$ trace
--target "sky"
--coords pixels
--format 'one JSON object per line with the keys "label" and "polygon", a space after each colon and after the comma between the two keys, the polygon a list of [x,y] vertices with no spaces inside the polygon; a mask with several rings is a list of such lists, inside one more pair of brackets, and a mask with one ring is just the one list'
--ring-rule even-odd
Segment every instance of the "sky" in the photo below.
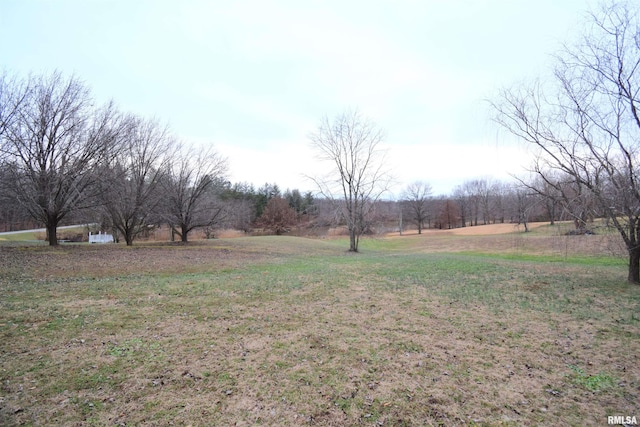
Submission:
{"label": "sky", "polygon": [[384,147],[395,184],[388,197],[397,197],[410,182],[421,181],[431,184],[434,195],[447,194],[466,181],[479,178],[507,181],[522,173],[532,158],[525,146],[506,134],[491,120],[492,112],[487,100],[496,99],[498,91],[548,74],[553,64],[552,55],[576,37],[593,2],[582,0],[397,0],[393,1],[325,0],[208,0],[0,0],[0,69],[23,76],[56,71],[76,75],[90,87],[98,104],[113,99],[122,110],[168,123],[174,134],[187,143],[212,146],[228,159],[230,182],[275,183],[282,189],[316,190],[313,183],[304,176],[319,176],[331,166],[318,160],[308,138],[322,119],[355,109],[376,123],[385,133]]}

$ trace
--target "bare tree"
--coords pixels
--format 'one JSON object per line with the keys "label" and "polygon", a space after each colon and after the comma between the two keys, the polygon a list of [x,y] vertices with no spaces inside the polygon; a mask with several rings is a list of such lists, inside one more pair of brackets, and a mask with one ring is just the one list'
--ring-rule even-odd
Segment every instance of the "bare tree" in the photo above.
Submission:
{"label": "bare tree", "polygon": [[591,191],[571,176],[564,174],[555,173],[550,171],[542,176],[538,175],[536,179],[531,182],[520,180],[521,185],[536,193],[543,199],[546,210],[552,225],[556,214],[556,210],[559,210],[563,217],[572,220],[577,234],[583,234],[588,231],[588,225],[598,214],[598,208]]}
{"label": "bare tree", "polygon": [[175,156],[169,164],[163,182],[163,217],[169,224],[173,232],[177,233],[185,244],[188,240],[188,233],[197,227],[210,227],[222,219],[224,212],[224,205],[218,202],[214,190],[222,188],[225,181],[224,177],[227,171],[227,160],[221,156],[211,148],[194,149],[187,147],[181,150],[180,154]]}
{"label": "bare tree", "polygon": [[479,223],[479,219],[482,215],[483,224],[488,224],[490,215],[489,211],[490,199],[490,185],[486,179],[472,179],[474,180],[465,181],[462,186],[464,194],[467,196],[469,212],[471,216],[470,221],[472,226],[477,226]]}
{"label": "bare tree", "polygon": [[[1,231],[12,231],[18,217],[23,216],[21,207],[13,202],[13,198],[10,190],[13,179],[11,163],[13,163],[12,157],[4,155],[2,150],[0,150],[0,221],[2,225]],[[16,85],[15,79],[10,79],[5,72],[0,75],[0,141],[8,126],[12,123],[21,100],[21,95],[27,94],[25,90]]]}
{"label": "bare tree", "polygon": [[503,182],[499,181],[495,181],[491,186],[491,196],[492,194],[490,205],[491,205],[490,209],[492,218],[494,223],[505,223],[505,195],[508,190],[508,185]]}
{"label": "bare tree", "polygon": [[0,76],[0,137],[5,133],[8,127],[12,124],[21,105],[29,91],[25,86],[26,82],[9,77],[4,71]]}
{"label": "bare tree", "polygon": [[57,72],[50,75],[33,77],[15,86],[16,91],[9,95],[11,105],[15,106],[12,120],[5,120],[4,132],[0,140],[0,154],[11,177],[9,190],[14,200],[23,206],[32,218],[45,225],[50,245],[57,245],[57,228],[59,223],[72,212],[86,207],[95,199],[91,191],[93,183],[92,173],[102,160],[113,137],[112,117],[116,114],[111,105],[97,111],[91,106],[92,102],[88,88],[75,77],[65,78]]}
{"label": "bare tree", "polygon": [[566,195],[562,190],[561,179],[557,176],[553,174],[549,174],[542,179],[539,175],[530,185],[530,188],[534,189],[543,199],[544,205],[550,225],[554,225],[556,220],[560,213],[563,205],[566,205]]}
{"label": "bare tree", "polygon": [[430,184],[418,181],[408,185],[403,194],[403,203],[408,209],[412,219],[416,224],[418,228],[418,234],[421,234],[425,222],[430,220],[431,214],[429,203],[429,199],[432,192],[432,188]]}
{"label": "bare tree", "polygon": [[[457,205],[457,211],[460,215],[460,219],[461,227],[466,227],[467,223],[470,213],[471,209],[471,205],[470,196],[466,185],[459,185],[454,189],[453,196]],[[473,225],[473,222],[470,223]]]}
{"label": "bare tree", "polygon": [[357,252],[361,235],[365,232],[368,226],[368,218],[375,203],[387,189],[390,178],[384,167],[384,152],[379,149],[384,137],[383,131],[374,123],[356,111],[350,111],[338,115],[331,121],[327,116],[322,120],[316,132],[310,135],[310,139],[321,160],[330,162],[333,166],[330,173],[322,177],[311,177],[318,187],[321,194],[333,202],[347,226],[350,239],[349,251]]}
{"label": "bare tree", "polygon": [[113,159],[101,169],[101,173],[97,180],[101,188],[101,195],[103,207],[112,224],[123,236],[127,245],[131,246],[136,236],[148,229],[149,221],[162,199],[160,188],[164,174],[171,156],[173,141],[166,126],[160,125],[157,121],[145,120],[135,117],[129,117],[122,143]]}
{"label": "bare tree", "polygon": [[229,227],[246,232],[251,231],[256,215],[256,208],[255,204],[256,192],[254,186],[248,183],[234,183],[233,185],[229,182],[225,182],[223,191],[220,196],[222,202],[225,207],[226,216],[224,223]]}
{"label": "bare tree", "polygon": [[448,199],[441,200],[441,208],[439,221],[438,225],[440,229],[444,228],[449,229],[456,228],[461,221],[459,205]]}
{"label": "bare tree", "polygon": [[604,214],[618,231],[628,250],[629,260],[628,281],[640,284],[640,185],[638,181],[640,146],[640,24],[637,5],[621,2],[609,4],[590,16],[589,24],[580,43],[565,48],[558,57],[552,86],[537,84],[531,87],[504,91],[499,101],[493,104],[497,113],[496,121],[514,134],[536,147],[540,151],[532,170],[543,178],[555,173],[569,176],[577,187],[589,194],[600,212]]}
{"label": "bare tree", "polygon": [[4,164],[0,163],[0,232],[19,230],[25,228],[35,228],[30,222],[34,222],[20,204],[15,203],[10,191],[6,190],[11,187],[12,175]]}
{"label": "bare tree", "polygon": [[3,134],[7,126],[8,120],[7,116],[12,115],[10,110],[11,108],[11,97],[9,93],[9,84],[5,73],[0,74],[0,136]]}
{"label": "bare tree", "polygon": [[516,215],[515,222],[519,225],[523,225],[525,233],[530,231],[529,226],[530,218],[539,201],[537,194],[528,187],[523,185],[513,186],[512,193]]}

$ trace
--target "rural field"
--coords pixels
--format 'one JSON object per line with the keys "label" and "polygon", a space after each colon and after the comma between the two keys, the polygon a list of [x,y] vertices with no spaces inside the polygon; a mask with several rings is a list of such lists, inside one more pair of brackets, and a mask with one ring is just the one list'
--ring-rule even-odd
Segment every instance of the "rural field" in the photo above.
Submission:
{"label": "rural field", "polygon": [[226,238],[182,244],[136,242],[135,246],[66,244],[56,248],[13,241],[0,242],[0,425],[111,426],[309,426],[472,426],[607,425],[607,415],[640,416],[640,287],[627,284],[626,258],[614,255],[618,250],[614,235],[564,236],[560,228],[538,224],[525,234],[510,226],[480,226],[459,230],[387,236],[363,240],[360,254],[347,253],[348,242],[342,238],[312,239],[285,236]]}

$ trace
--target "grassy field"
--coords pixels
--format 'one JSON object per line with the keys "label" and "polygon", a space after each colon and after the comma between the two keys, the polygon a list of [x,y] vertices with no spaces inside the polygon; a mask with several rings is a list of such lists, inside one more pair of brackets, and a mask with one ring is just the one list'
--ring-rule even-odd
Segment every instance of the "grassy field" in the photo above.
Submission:
{"label": "grassy field", "polygon": [[[29,242],[31,244],[38,242],[45,244],[46,234],[43,228],[41,231],[36,231],[32,230],[20,232],[0,233],[0,245],[7,245],[13,243]],[[88,231],[86,226],[66,226],[58,229],[58,240],[69,240],[71,237],[76,238],[79,234],[85,236],[84,240],[88,240],[87,235]]]}
{"label": "grassy field", "polygon": [[35,242],[39,240],[44,240],[39,238],[41,233],[35,232],[22,232],[20,233],[10,234],[6,234],[0,235],[0,244],[5,244],[8,242]]}
{"label": "grassy field", "polygon": [[607,415],[640,416],[640,286],[627,285],[625,260],[614,256],[610,236],[560,236],[547,226],[530,233],[463,235],[441,232],[363,240],[361,254],[347,254],[345,240],[316,240],[288,237],[251,237],[179,244],[137,244],[129,248],[120,245],[0,246],[0,425],[135,426],[286,425],[348,426],[607,425]]}

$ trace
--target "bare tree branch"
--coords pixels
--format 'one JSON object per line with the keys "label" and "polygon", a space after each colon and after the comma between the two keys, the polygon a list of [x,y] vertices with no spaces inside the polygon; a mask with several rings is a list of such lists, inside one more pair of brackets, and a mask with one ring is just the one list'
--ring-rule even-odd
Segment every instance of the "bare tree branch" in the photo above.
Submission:
{"label": "bare tree branch", "polygon": [[0,136],[0,154],[11,177],[10,191],[14,199],[37,221],[45,225],[50,245],[57,245],[56,233],[58,224],[71,213],[87,207],[95,199],[93,192],[93,172],[103,159],[106,152],[105,147],[114,137],[110,119],[117,113],[109,106],[101,110],[94,109],[88,88],[75,77],[65,78],[58,71],[47,76],[33,76],[25,81],[17,82],[7,96],[12,109],[11,113],[2,112],[4,130]]}
{"label": "bare tree branch", "polygon": [[188,233],[195,228],[211,226],[221,219],[223,212],[223,206],[216,202],[216,196],[213,191],[217,187],[221,188],[228,168],[226,159],[221,156],[211,148],[194,149],[190,147],[181,147],[173,157],[172,161],[168,164],[163,182],[163,195],[164,199],[163,217],[169,224],[173,231],[180,235],[182,242],[188,242]]}
{"label": "bare tree branch", "polygon": [[[575,207],[580,204],[583,211],[592,210],[607,217],[619,233],[629,252],[629,282],[640,283],[640,187],[638,181],[640,154],[640,56],[640,24],[637,5],[633,9],[630,3],[617,2],[605,5],[597,12],[591,14],[589,25],[580,43],[574,46],[566,46],[556,58],[555,85],[542,88],[539,83],[527,88],[504,90],[493,105],[497,122],[512,133],[538,149],[539,153],[533,171],[562,196],[565,202],[571,201]],[[563,183],[555,180],[556,176],[571,178]]]}
{"label": "bare tree branch", "polygon": [[368,226],[368,219],[375,203],[388,188],[390,177],[385,168],[384,153],[380,148],[384,135],[383,131],[357,111],[349,111],[337,116],[331,121],[328,117],[323,118],[316,132],[310,135],[310,139],[319,159],[332,164],[332,171],[321,177],[309,177],[317,186],[321,194],[328,199],[333,201],[341,216],[346,222],[350,238],[350,251],[357,252],[360,238]]}

